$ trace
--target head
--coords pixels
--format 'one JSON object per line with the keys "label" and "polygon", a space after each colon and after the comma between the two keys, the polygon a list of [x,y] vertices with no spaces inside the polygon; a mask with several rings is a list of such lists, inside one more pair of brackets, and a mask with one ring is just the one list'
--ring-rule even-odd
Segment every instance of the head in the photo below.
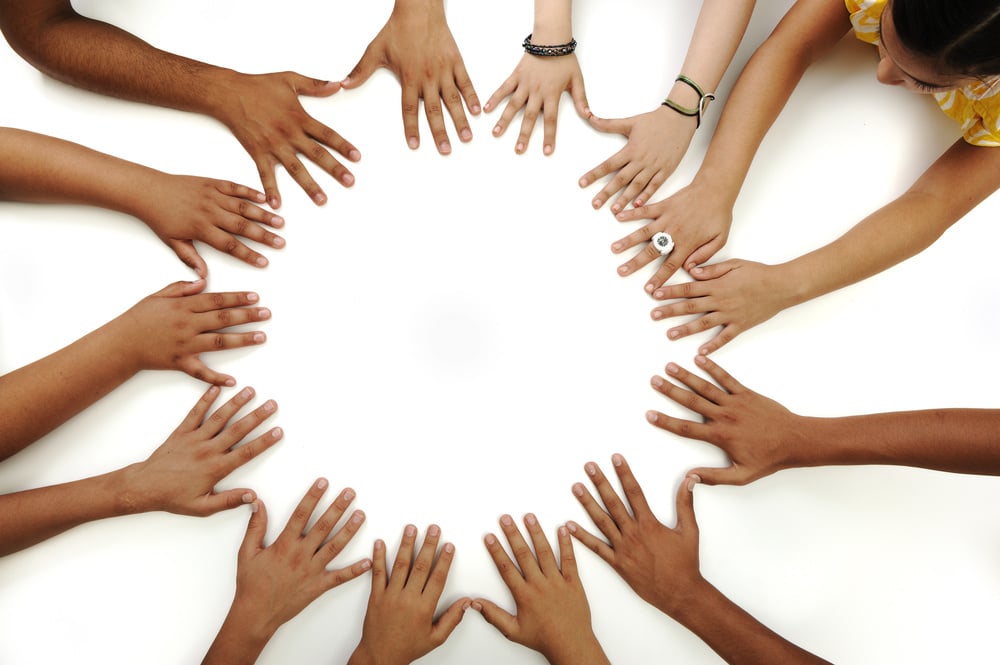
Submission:
{"label": "head", "polygon": [[878,78],[883,83],[903,86],[916,92],[933,93],[964,86],[977,80],[1000,74],[1000,0],[890,0],[882,16]]}

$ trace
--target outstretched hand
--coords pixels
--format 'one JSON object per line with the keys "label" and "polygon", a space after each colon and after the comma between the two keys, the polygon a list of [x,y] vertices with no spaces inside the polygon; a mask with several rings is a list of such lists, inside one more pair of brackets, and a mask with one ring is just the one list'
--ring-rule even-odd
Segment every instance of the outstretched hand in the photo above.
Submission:
{"label": "outstretched hand", "polygon": [[484,110],[490,112],[505,98],[510,98],[493,131],[494,136],[502,136],[518,111],[524,110],[520,131],[515,147],[515,152],[521,154],[526,150],[538,116],[542,112],[544,126],[543,153],[549,155],[554,152],[559,105],[563,91],[567,91],[571,94],[577,113],[586,120],[591,115],[586,96],[582,73],[575,54],[547,57],[525,54],[513,72],[485,103]]}
{"label": "outstretched hand", "polygon": [[418,122],[419,103],[422,98],[435,145],[441,154],[450,154],[451,147],[442,112],[442,104],[447,108],[460,138],[464,143],[472,140],[472,132],[463,108],[463,99],[471,114],[480,114],[480,104],[458,48],[447,24],[442,0],[397,0],[390,18],[368,47],[352,71],[342,82],[344,89],[353,89],[362,85],[376,69],[387,68],[398,77],[402,90],[402,113],[405,138],[411,150],[418,148],[420,141]]}
{"label": "outstretched hand", "polygon": [[708,357],[699,354],[695,362],[713,378],[717,386],[673,363],[666,365],[666,374],[687,386],[688,390],[656,375],[650,380],[654,388],[670,400],[702,416],[705,422],[700,423],[669,416],[657,411],[647,411],[647,420],[654,425],[682,437],[704,441],[720,447],[730,457],[730,466],[723,468],[700,468],[692,470],[706,484],[746,484],[784,468],[798,465],[809,442],[798,440],[797,433],[803,430],[796,422],[803,419],[780,404],[745,387]]}

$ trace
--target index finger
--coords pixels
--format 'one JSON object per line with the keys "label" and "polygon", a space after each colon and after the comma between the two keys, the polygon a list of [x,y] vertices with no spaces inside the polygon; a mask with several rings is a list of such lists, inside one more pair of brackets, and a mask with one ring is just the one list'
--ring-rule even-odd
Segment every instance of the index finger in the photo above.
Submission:
{"label": "index finger", "polygon": [[296,541],[303,536],[306,525],[320,499],[323,495],[328,485],[328,481],[324,478],[319,478],[312,485],[294,510],[285,527],[279,535],[278,539],[289,539]]}
{"label": "index finger", "polygon": [[623,456],[617,453],[612,456],[612,462],[620,481],[627,500],[633,514],[637,518],[641,515],[648,516],[652,516],[652,512],[644,495],[644,493],[631,471],[630,467]]}

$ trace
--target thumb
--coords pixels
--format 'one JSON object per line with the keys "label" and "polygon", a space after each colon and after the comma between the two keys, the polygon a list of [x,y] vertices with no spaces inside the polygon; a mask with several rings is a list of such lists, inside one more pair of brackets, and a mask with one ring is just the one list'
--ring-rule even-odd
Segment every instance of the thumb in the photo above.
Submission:
{"label": "thumb", "polygon": [[720,277],[728,273],[735,268],[737,264],[737,260],[728,260],[720,263],[711,265],[694,267],[689,271],[692,277],[700,281],[715,279]]}
{"label": "thumb", "polygon": [[604,119],[592,114],[588,120],[593,128],[601,132],[608,133],[617,133],[627,137],[631,131],[631,127],[628,119]]}
{"label": "thumb", "polygon": [[744,472],[733,465],[720,468],[703,467],[693,469],[687,473],[687,478],[697,476],[703,484],[712,486],[717,485],[744,485],[749,481]]}
{"label": "thumb", "polygon": [[197,294],[203,291],[207,285],[204,278],[192,281],[180,281],[170,284],[154,294],[152,296],[171,297],[183,297]]}
{"label": "thumb", "polygon": [[319,79],[311,78],[295,73],[292,81],[293,87],[298,95],[303,95],[317,97],[327,97],[339,91],[342,83]]}
{"label": "thumb", "polygon": [[471,606],[471,601],[467,598],[463,598],[454,602],[437,620],[434,624],[432,631],[432,638],[438,643],[444,643],[462,620],[466,609]]}
{"label": "thumb", "polygon": [[250,504],[251,514],[244,537],[239,550],[239,554],[240,558],[252,555],[259,550],[264,549],[264,539],[267,527],[267,513],[265,505],[261,500],[257,499]]}
{"label": "thumb", "polygon": [[202,516],[208,516],[226,510],[236,508],[242,505],[252,503],[256,497],[252,491],[245,488],[229,490],[204,496],[201,500],[198,510],[198,514]]}
{"label": "thumb", "polygon": [[509,640],[516,641],[515,634],[517,631],[517,618],[501,608],[491,601],[482,598],[478,598],[471,602],[471,607],[482,615],[484,619],[498,630],[503,636]]}
{"label": "thumb", "polygon": [[678,530],[685,530],[692,529],[695,534],[699,531],[693,505],[693,492],[694,486],[703,480],[698,475],[693,472],[689,472],[682,480],[677,494],[676,517]]}
{"label": "thumb", "polygon": [[199,277],[203,279],[207,277],[207,265],[203,259],[195,249],[193,241],[189,240],[170,240],[166,243],[175,253],[182,262],[193,270]]}
{"label": "thumb", "polygon": [[582,77],[574,77],[570,85],[570,92],[576,108],[578,115],[585,119],[590,119],[592,115],[586,95],[584,83]]}
{"label": "thumb", "polygon": [[371,48],[371,44],[353,69],[341,82],[343,89],[353,89],[358,87],[365,83],[375,70],[381,66],[377,58],[372,55]]}

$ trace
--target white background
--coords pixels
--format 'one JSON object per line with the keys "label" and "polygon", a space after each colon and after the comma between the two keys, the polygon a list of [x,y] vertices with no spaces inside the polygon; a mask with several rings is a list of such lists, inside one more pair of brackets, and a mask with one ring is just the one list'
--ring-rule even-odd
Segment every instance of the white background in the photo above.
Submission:
{"label": "white background", "polygon": [[[362,559],[379,536],[394,550],[405,523],[438,523],[458,551],[442,604],[464,595],[485,595],[513,606],[480,540],[502,513],[536,512],[550,534],[568,518],[590,524],[569,491],[589,459],[609,470],[612,452],[625,453],[658,515],[672,525],[676,484],[690,466],[724,463],[720,451],[651,428],[642,415],[650,407],[682,415],[647,385],[669,359],[688,365],[705,335],[671,344],[664,323],[651,323],[643,275],[619,278],[609,244],[635,227],[589,207],[597,185],[581,192],[576,179],[623,145],[624,139],[591,131],[564,97],[555,155],[543,157],[539,128],[525,156],[512,152],[519,120],[502,140],[490,136],[498,112],[471,120],[475,140],[439,157],[421,120],[423,147],[407,150],[399,117],[399,85],[383,70],[360,89],[303,101],[309,111],[356,144],[363,154],[350,190],[311,168],[331,200],[317,209],[284,172],[279,175],[288,244],[261,272],[205,247],[212,291],[255,289],[274,314],[264,347],[207,355],[206,362],[280,403],[275,422],[287,431],[282,443],[219,485],[253,487],[269,507],[271,539],[317,475],[355,489],[369,520],[339,562]],[[995,479],[869,466],[786,471],[746,487],[696,489],[703,574],[775,631],[833,662],[985,663],[995,657],[994,633],[1000,601],[1000,486]],[[806,415],[835,415],[948,406],[995,407],[999,286],[993,278],[1000,200],[993,196],[921,255],[882,275],[777,316],[715,354],[718,361],[746,384]],[[154,513],[89,524],[0,561],[0,663],[185,663],[199,661],[225,615],[234,589],[235,556],[249,513],[241,509],[201,519]],[[808,74],[762,147],[737,205],[731,238],[717,257],[783,261],[828,242],[904,190],[958,135],[930,100],[876,84],[874,49],[848,38],[832,58]],[[7,372],[58,349],[189,272],[142,224],[126,216],[83,207],[3,204],[0,249],[0,371]],[[254,73],[286,70],[336,80],[347,74],[391,11],[391,1],[308,3],[88,0],[77,7],[173,52]],[[0,49],[0,124],[51,134],[167,171],[225,178],[258,186],[254,164],[224,127],[204,117],[100,97],[47,79],[6,48]],[[178,423],[205,387],[182,373],[145,372],[34,446],[0,465],[0,491],[17,491],[100,473],[145,458]],[[574,28],[592,110],[607,118],[655,109],[679,68],[700,5],[633,0],[615,3],[577,2]],[[613,662],[716,663],[719,659],[694,636],[644,603],[596,556],[577,548],[598,634]],[[531,24],[532,4],[449,2],[448,19],[483,103],[514,67]],[[280,630],[259,662],[343,662],[358,639],[369,586],[367,576],[328,593]],[[427,663],[543,663],[471,613]],[[738,71],[787,8],[787,2],[761,3],[718,97],[724,102]],[[657,201],[689,182],[704,153],[722,105],[715,104],[679,170],[657,194]]]}

